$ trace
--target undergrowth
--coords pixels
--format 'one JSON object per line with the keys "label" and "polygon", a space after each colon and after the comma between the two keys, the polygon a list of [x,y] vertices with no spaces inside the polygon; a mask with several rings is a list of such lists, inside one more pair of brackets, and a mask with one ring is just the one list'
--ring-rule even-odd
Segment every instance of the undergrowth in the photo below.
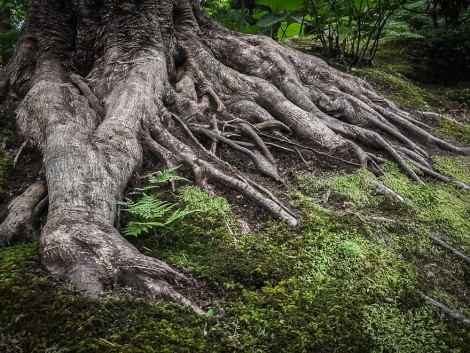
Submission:
{"label": "undergrowth", "polygon": [[124,234],[130,236],[138,236],[168,225],[194,212],[199,211],[196,209],[192,210],[177,208],[177,204],[163,200],[164,195],[158,191],[160,186],[166,184],[185,179],[174,174],[178,167],[168,169],[164,169],[148,176],[148,185],[141,188],[137,188],[132,194],[134,198],[125,198],[123,202],[119,202],[123,212],[127,215],[129,219],[123,231]]}
{"label": "undergrowth", "polygon": [[[0,300],[2,304],[0,315],[0,348],[19,344],[24,351],[47,352],[249,352],[467,352],[470,348],[470,330],[441,315],[421,300],[419,292],[423,292],[468,316],[470,299],[465,288],[470,272],[453,257],[430,242],[426,235],[429,230],[470,254],[470,229],[467,221],[470,210],[470,197],[454,187],[428,181],[426,185],[417,185],[411,182],[392,164],[385,166],[385,176],[377,179],[402,195],[407,201],[402,204],[374,194],[368,186],[368,179],[375,177],[364,170],[323,180],[306,173],[297,175],[297,191],[292,191],[290,197],[303,213],[301,225],[294,229],[280,222],[266,223],[265,230],[244,235],[226,199],[207,194],[193,186],[177,190],[175,196],[179,207],[200,211],[187,216],[183,222],[173,223],[155,232],[132,240],[139,249],[195,276],[203,286],[200,290],[209,294],[210,300],[205,308],[212,314],[203,317],[164,302],[150,303],[122,294],[108,293],[100,300],[79,296],[65,284],[53,283],[41,273],[36,246],[26,244],[0,250]],[[469,164],[465,159],[437,156],[436,162],[441,170],[456,177],[467,175]],[[323,205],[325,194],[329,189],[331,198]]]}

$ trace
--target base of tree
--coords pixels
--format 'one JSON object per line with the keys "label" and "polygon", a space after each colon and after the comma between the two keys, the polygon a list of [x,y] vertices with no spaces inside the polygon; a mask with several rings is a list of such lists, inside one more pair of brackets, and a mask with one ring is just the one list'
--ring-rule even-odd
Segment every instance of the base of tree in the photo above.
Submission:
{"label": "base of tree", "polygon": [[387,160],[395,161],[413,181],[422,182],[415,170],[470,191],[470,186],[445,176],[436,171],[430,158],[431,151],[443,150],[459,154],[469,154],[470,149],[456,146],[433,136],[426,125],[380,96],[364,81],[329,67],[324,61],[283,46],[266,37],[235,33],[222,28],[205,14],[198,1],[105,1],[93,5],[83,0],[59,3],[51,0],[35,0],[14,56],[0,77],[0,91],[4,97],[15,95],[23,100],[17,111],[17,122],[21,136],[44,155],[44,181],[37,182],[11,202],[9,214],[0,228],[0,238],[8,242],[44,208],[46,193],[48,206],[47,221],[40,236],[42,262],[54,277],[72,281],[79,290],[94,295],[101,293],[106,285],[121,282],[151,297],[165,297],[199,310],[194,304],[178,293],[178,286],[190,286],[195,283],[160,261],[141,254],[115,230],[116,206],[128,183],[141,164],[145,152],[158,159],[164,168],[184,165],[191,171],[194,182],[207,191],[216,183],[237,191],[271,213],[294,226],[299,222],[296,212],[291,209],[261,182],[255,181],[233,164],[220,158],[216,151],[222,144],[242,155],[241,163],[254,165],[261,175],[282,185],[287,183],[278,171],[275,149],[280,149],[301,155],[302,150],[314,151],[334,160],[382,174],[380,164]]}

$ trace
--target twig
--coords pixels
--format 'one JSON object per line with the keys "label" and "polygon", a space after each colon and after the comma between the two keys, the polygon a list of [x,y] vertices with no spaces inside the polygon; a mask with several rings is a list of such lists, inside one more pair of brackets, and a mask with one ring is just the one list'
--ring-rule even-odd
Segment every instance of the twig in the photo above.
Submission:
{"label": "twig", "polygon": [[268,146],[276,147],[276,148],[280,149],[290,152],[292,152],[293,154],[294,150],[274,143],[266,142],[265,144]]}
{"label": "twig", "polygon": [[470,258],[459,251],[446,242],[438,238],[434,235],[431,232],[428,236],[428,237],[437,244],[444,248],[469,265],[470,265]]}
{"label": "twig", "polygon": [[339,157],[336,157],[327,153],[321,152],[310,147],[301,145],[290,140],[284,137],[284,139],[279,138],[268,134],[262,133],[259,135],[279,141],[287,143],[302,149],[308,150],[315,153],[316,154],[340,161],[347,164],[362,168],[363,166],[357,163],[345,160]]}
{"label": "twig", "polygon": [[326,206],[328,202],[331,195],[331,191],[329,188],[324,195],[322,202],[323,205]]}
{"label": "twig", "polygon": [[29,143],[29,139],[25,141],[24,141],[18,151],[14,159],[13,163],[13,167],[16,166],[17,163],[23,151],[28,144]]}
{"label": "twig", "polygon": [[470,319],[469,319],[465,316],[459,313],[454,311],[448,307],[444,304],[429,297],[423,293],[421,293],[421,296],[425,301],[439,309],[441,311],[455,319],[465,324],[470,325]]}
{"label": "twig", "polygon": [[301,159],[305,164],[306,165],[308,166],[308,162],[306,161],[301,153],[297,147],[295,147],[295,150]]}
{"label": "twig", "polygon": [[[219,135],[220,133],[218,127],[216,115],[214,114],[212,118],[212,127],[215,133]],[[216,155],[218,140],[214,138],[212,140],[211,150],[212,154]]]}
{"label": "twig", "polygon": [[275,162],[274,158],[270,152],[266,145],[261,138],[255,131],[252,127],[252,126],[246,123],[245,123],[240,124],[240,125],[243,131],[251,138],[261,151],[266,158],[272,163],[274,164]]}

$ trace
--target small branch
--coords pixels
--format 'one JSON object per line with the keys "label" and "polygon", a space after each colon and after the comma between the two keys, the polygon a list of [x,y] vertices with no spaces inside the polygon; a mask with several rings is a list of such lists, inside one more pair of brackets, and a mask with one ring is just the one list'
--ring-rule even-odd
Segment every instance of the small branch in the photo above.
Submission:
{"label": "small branch", "polygon": [[13,167],[15,167],[18,162],[21,155],[24,149],[25,149],[29,142],[29,138],[28,140],[24,141],[21,146],[16,155],[13,162]]}
{"label": "small branch", "polygon": [[421,293],[421,297],[427,302],[437,308],[441,311],[453,318],[463,323],[463,324],[470,325],[470,319],[469,319],[465,316],[459,313],[454,311],[444,304],[429,297],[423,293]]}
{"label": "small branch", "polygon": [[234,141],[227,138],[221,135],[218,135],[212,131],[200,127],[196,125],[190,125],[192,126],[187,128],[192,131],[206,135],[207,137],[216,139],[226,144],[234,149],[244,153],[248,155],[259,170],[264,174],[269,177],[273,178],[274,180],[281,181],[281,179],[278,173],[277,169],[273,163],[272,163],[261,154],[258,154],[246,148],[241,146]]}
{"label": "small branch", "polygon": [[328,189],[325,193],[323,197],[322,202],[323,206],[327,206],[329,200],[331,195],[331,189]]}
{"label": "small branch", "polygon": [[[218,128],[217,119],[215,113],[212,118],[212,127],[213,129],[216,134],[220,135],[220,132]],[[216,155],[218,140],[213,138],[212,141],[211,150],[212,154]]]}
{"label": "small branch", "polygon": [[294,150],[274,143],[266,142],[265,144],[268,146],[274,147],[282,150],[287,151],[292,153],[295,152]]}
{"label": "small branch", "polygon": [[446,242],[438,238],[434,235],[432,233],[428,235],[429,239],[430,239],[438,245],[439,245],[455,255],[455,256],[463,261],[469,265],[470,265],[470,258],[465,255],[456,249]]}
{"label": "small branch", "polygon": [[274,164],[275,162],[274,158],[267,147],[263,141],[260,137],[250,125],[246,123],[245,123],[240,124],[240,125],[242,129],[248,136],[252,138],[254,142],[269,161]]}
{"label": "small branch", "polygon": [[260,135],[278,141],[284,142],[301,149],[308,150],[316,154],[340,161],[347,164],[362,168],[363,166],[357,163],[356,163],[342,159],[343,158],[333,156],[327,153],[321,152],[310,147],[301,145],[292,141],[291,141],[285,137],[282,139],[268,134],[260,133]]}
{"label": "small branch", "polygon": [[296,146],[295,149],[295,150],[301,159],[304,163],[304,164],[308,166],[308,163],[304,158],[302,154]]}

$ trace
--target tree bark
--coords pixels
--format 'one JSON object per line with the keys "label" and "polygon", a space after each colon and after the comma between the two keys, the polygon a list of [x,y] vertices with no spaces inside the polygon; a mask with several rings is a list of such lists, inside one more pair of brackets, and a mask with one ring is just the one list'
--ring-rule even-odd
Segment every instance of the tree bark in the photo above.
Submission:
{"label": "tree bark", "polygon": [[[17,114],[18,132],[43,154],[49,204],[47,221],[40,235],[42,262],[54,277],[71,280],[80,291],[96,295],[107,285],[120,282],[153,297],[166,297],[198,310],[196,305],[178,293],[178,285],[193,285],[192,281],[160,261],[142,255],[115,230],[116,205],[133,175],[142,163],[144,146],[167,166],[186,164],[193,172],[195,181],[204,188],[211,182],[218,182],[243,194],[294,226],[297,222],[296,214],[264,186],[256,182],[214,153],[217,144],[222,143],[249,157],[265,177],[281,182],[276,159],[268,147],[273,140],[288,146],[319,146],[336,160],[338,153],[351,164],[359,164],[379,172],[380,152],[396,161],[412,179],[422,182],[406,161],[411,158],[419,168],[428,155],[428,147],[446,149],[456,153],[468,153],[468,149],[452,145],[435,137],[415,124],[411,114],[377,95],[366,82],[331,68],[323,61],[280,45],[269,38],[235,33],[223,28],[205,13],[198,0],[135,0],[131,1],[109,0],[34,0],[14,56],[0,76],[0,96],[21,98]],[[209,149],[203,144],[207,136],[212,141]],[[224,132],[234,132],[240,137],[234,139]]]}

